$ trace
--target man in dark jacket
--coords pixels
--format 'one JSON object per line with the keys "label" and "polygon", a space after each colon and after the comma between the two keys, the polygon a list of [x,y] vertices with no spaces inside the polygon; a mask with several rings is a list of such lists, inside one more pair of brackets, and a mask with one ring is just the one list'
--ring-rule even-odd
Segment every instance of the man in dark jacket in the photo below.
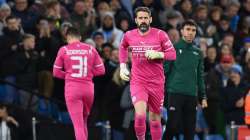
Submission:
{"label": "man in dark jacket", "polygon": [[[6,19],[6,25],[7,25],[3,30],[3,34],[0,38],[0,77],[5,81],[15,84],[17,70],[16,69],[16,63],[18,60],[16,56],[18,48],[18,44],[21,42],[22,34],[22,29],[17,17],[13,16],[8,16]],[[16,99],[17,93],[15,88],[6,84],[4,87],[6,91],[5,97],[4,98],[4,102],[10,103],[14,103]]]}
{"label": "man in dark jacket", "polygon": [[182,38],[179,42],[175,44],[176,54],[176,61],[169,61],[164,64],[165,74],[168,78],[166,82],[167,102],[168,115],[167,128],[167,140],[172,140],[173,136],[177,135],[180,132],[179,127],[183,126],[185,140],[194,140],[195,128],[196,116],[197,96],[202,102],[202,107],[207,107],[207,102],[205,92],[205,87],[203,75],[203,68],[204,70],[202,52],[198,48],[193,45],[193,41],[195,37],[197,29],[197,26],[195,22],[191,20],[188,20],[183,23],[181,30]]}
{"label": "man in dark jacket", "polygon": [[223,89],[221,94],[222,104],[222,108],[224,112],[225,119],[226,125],[226,133],[228,140],[230,137],[230,130],[231,122],[233,122],[237,125],[243,125],[245,124],[244,120],[244,116],[245,114],[244,109],[245,99],[247,92],[249,89],[248,84],[243,81],[242,81],[241,77],[243,73],[241,66],[235,64],[231,67],[230,71],[229,80],[227,86]]}
{"label": "man in dark jacket", "polygon": [[[28,90],[36,91],[38,86],[38,74],[39,54],[34,50],[35,46],[35,36],[31,34],[24,34],[23,37],[22,45],[18,46],[20,50],[17,52],[16,56],[18,60],[16,66],[17,72],[16,77],[16,81],[17,85],[21,87],[22,89],[19,90],[19,102],[24,109],[28,108],[31,104],[34,105],[38,99],[35,95],[33,98],[32,94],[24,90],[23,89],[23,88]],[[32,106],[32,109],[35,110],[36,106]]]}

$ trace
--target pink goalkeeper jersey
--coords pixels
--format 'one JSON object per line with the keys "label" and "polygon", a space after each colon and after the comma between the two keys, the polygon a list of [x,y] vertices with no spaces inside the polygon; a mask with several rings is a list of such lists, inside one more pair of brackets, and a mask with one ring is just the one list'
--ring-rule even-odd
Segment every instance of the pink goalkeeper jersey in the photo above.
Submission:
{"label": "pink goalkeeper jersey", "polygon": [[102,60],[98,54],[95,48],[87,44],[79,42],[74,42],[72,43],[62,47],[58,52],[54,65],[53,70],[53,75],[56,77],[61,78],[66,80],[79,81],[92,81],[93,76],[101,75],[105,73],[105,69]]}
{"label": "pink goalkeeper jersey", "polygon": [[154,28],[150,28],[150,29],[149,33],[143,36],[139,34],[139,33],[138,29],[136,29],[126,32],[123,38],[119,48],[119,55],[120,63],[126,63],[128,58],[128,50],[131,51],[132,55],[132,61],[131,78],[132,82],[135,81],[148,82],[161,83],[161,84],[165,82],[165,79],[163,67],[163,59],[153,60],[148,60],[145,56],[146,49],[147,50],[154,50],[162,52],[164,52],[164,59],[167,60],[175,60],[176,58],[176,53],[174,48],[168,36],[164,31]]}

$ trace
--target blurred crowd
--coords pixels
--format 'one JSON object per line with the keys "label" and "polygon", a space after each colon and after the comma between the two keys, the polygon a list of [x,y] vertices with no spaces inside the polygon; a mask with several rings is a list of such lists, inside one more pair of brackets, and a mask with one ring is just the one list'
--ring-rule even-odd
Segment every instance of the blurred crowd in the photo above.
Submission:
{"label": "blurred crowd", "polygon": [[[198,33],[194,43],[203,51],[206,79],[206,88],[208,100],[208,108],[202,111],[198,111],[197,128],[197,133],[216,134],[223,136],[227,134],[227,129],[232,121],[240,125],[244,125],[244,102],[249,88],[250,78],[250,0],[58,0],[0,0],[0,102],[17,105],[25,109],[30,109],[33,111],[59,121],[69,122],[65,117],[66,110],[64,106],[50,100],[51,97],[60,101],[64,102],[64,86],[63,81],[52,77],[51,72],[55,58],[60,47],[66,44],[65,37],[65,33],[68,27],[76,27],[80,30],[83,42],[93,45],[102,57],[105,64],[106,71],[105,75],[94,79],[95,85],[95,100],[89,122],[89,126],[94,129],[96,122],[109,120],[114,138],[114,140],[131,139],[126,137],[127,133],[131,134],[133,130],[130,123],[132,122],[133,108],[130,101],[128,84],[120,79],[119,75],[118,54],[119,44],[125,31],[135,27],[133,10],[139,6],[146,6],[151,9],[153,18],[152,27],[157,27],[167,32],[172,42],[175,43],[180,39],[179,27],[185,19],[194,19],[198,25]],[[90,139],[95,139],[97,135],[91,135],[92,129],[89,129],[90,133]],[[14,84],[19,87],[17,88],[5,83],[6,81]],[[29,94],[30,92],[39,93],[36,95]]]}

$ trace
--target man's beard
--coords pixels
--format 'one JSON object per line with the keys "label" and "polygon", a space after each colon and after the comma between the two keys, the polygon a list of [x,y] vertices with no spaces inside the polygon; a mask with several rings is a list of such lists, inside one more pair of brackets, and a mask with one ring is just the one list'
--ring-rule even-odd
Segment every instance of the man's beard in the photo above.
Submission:
{"label": "man's beard", "polygon": [[138,25],[139,30],[143,33],[147,32],[149,29],[149,25],[145,23],[140,23],[142,24]]}

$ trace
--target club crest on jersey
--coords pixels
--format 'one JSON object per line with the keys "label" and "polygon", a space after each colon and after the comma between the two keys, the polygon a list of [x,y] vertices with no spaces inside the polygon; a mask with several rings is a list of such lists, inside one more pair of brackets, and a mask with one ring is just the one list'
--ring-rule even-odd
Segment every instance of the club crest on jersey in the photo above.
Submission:
{"label": "club crest on jersey", "polygon": [[182,50],[180,49],[179,51],[181,55],[182,51]]}

